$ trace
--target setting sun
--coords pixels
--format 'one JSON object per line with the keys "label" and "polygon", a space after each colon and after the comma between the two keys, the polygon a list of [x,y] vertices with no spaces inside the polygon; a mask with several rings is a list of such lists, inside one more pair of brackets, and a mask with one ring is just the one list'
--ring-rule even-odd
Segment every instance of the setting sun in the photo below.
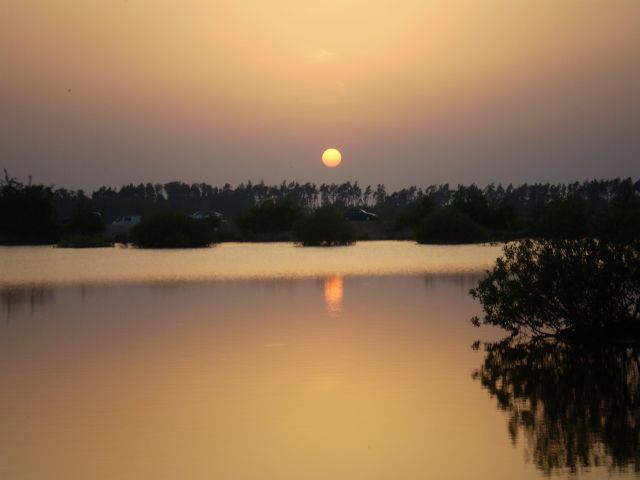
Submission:
{"label": "setting sun", "polygon": [[0,458],[0,479],[97,480],[157,478],[271,480],[465,478],[544,480],[598,479],[640,480],[640,273],[640,0],[408,0],[400,2],[355,0],[0,0],[0,389]]}
{"label": "setting sun", "polygon": [[330,168],[334,168],[340,165],[342,158],[340,151],[334,148],[329,148],[323,152],[322,157],[322,161],[324,165]]}

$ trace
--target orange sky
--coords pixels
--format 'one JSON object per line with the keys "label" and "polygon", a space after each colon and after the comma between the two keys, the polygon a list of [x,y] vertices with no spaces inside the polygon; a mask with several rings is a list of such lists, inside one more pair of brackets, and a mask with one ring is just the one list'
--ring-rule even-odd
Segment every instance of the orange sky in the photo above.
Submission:
{"label": "orange sky", "polygon": [[[385,182],[392,187],[440,182],[565,181],[593,177],[640,176],[640,3],[635,0],[527,0],[339,1],[307,2],[281,1],[127,0],[108,2],[72,0],[3,0],[0,13],[0,165],[21,178],[31,173],[37,181],[90,189],[100,184],[178,179],[213,183],[280,180]],[[336,170],[325,169],[319,160],[323,149],[334,146],[342,150],[345,162]]]}

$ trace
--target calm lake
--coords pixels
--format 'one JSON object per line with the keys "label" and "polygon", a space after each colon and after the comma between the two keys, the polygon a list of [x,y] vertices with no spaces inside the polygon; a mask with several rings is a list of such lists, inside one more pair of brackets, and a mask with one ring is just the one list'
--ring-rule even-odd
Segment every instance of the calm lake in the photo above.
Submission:
{"label": "calm lake", "polygon": [[[146,251],[126,248],[67,250],[45,247],[0,247],[0,479],[243,479],[441,479],[630,478],[639,478],[638,356],[628,349],[590,364],[585,378],[579,353],[556,355],[544,351],[541,358],[552,365],[553,379],[537,366],[504,360],[485,363],[485,351],[470,348],[474,341],[496,341],[504,335],[499,330],[473,328],[468,319],[481,310],[467,292],[502,251],[500,246],[421,246],[408,242],[365,242],[346,248],[304,248],[286,244],[225,244],[202,250]],[[621,361],[625,371],[623,377],[611,373]]]}

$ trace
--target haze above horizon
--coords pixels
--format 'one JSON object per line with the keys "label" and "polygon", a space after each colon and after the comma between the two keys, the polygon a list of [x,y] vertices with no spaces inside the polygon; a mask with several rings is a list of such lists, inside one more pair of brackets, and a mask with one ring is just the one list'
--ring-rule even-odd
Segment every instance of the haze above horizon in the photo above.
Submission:
{"label": "haze above horizon", "polygon": [[[584,1],[445,0],[392,2],[363,0],[312,2],[263,1],[135,0],[97,3],[77,0],[4,1],[0,11],[0,165],[15,177],[71,188],[93,189],[101,185],[177,180],[237,184],[244,181],[341,182],[354,179],[363,184],[385,183],[391,190],[412,184],[565,181],[640,175],[640,3],[632,0]],[[340,168],[326,169],[319,160],[323,150],[336,146],[344,155]]]}

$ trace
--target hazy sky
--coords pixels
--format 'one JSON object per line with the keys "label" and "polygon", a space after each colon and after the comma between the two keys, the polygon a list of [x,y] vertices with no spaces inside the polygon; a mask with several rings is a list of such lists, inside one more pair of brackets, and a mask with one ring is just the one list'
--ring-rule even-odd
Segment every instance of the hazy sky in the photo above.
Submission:
{"label": "hazy sky", "polygon": [[[176,179],[211,183],[291,180],[319,182],[357,180],[362,183],[385,183],[392,188],[435,183],[570,181],[596,177],[640,176],[640,0],[324,0],[320,2],[293,0],[0,0],[0,165],[16,176],[73,188],[144,181],[161,182]],[[341,149],[344,163],[333,171],[321,166],[320,155],[328,146]]]}

